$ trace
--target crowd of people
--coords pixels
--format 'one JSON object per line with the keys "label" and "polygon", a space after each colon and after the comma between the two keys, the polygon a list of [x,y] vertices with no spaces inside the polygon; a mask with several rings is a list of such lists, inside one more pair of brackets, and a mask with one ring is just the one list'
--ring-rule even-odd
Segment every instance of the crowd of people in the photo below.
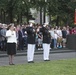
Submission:
{"label": "crowd of people", "polygon": [[72,34],[76,34],[76,27],[72,28],[68,26],[50,26],[49,23],[45,23],[42,25],[38,24],[34,24],[36,23],[32,20],[31,21],[30,19],[29,24],[17,25],[12,24],[14,23],[8,24],[10,25],[0,23],[0,50],[3,51],[7,51],[7,53],[9,56],[9,64],[12,65],[13,65],[13,61],[14,55],[15,55],[17,50],[25,50],[26,47],[27,51],[27,59],[28,63],[34,62],[33,57],[34,59],[34,55],[35,49],[42,50],[43,48],[43,60],[45,61],[49,61],[49,55],[50,49],[51,49],[65,48],[66,47],[67,39],[67,35]]}
{"label": "crowd of people", "polygon": [[[70,28],[68,25],[67,27],[63,26],[64,27],[58,26],[52,26],[48,25],[48,29],[51,36],[51,38],[49,39],[51,39],[50,43],[50,47],[55,49],[59,48],[66,47],[66,36],[69,34],[73,34],[74,33],[75,35],[76,31],[75,33],[75,28],[70,29]],[[26,27],[30,26],[27,24],[23,25],[18,25],[14,26],[14,30],[16,31],[17,43],[18,46],[17,47],[18,49],[16,50],[25,50],[25,49],[27,46],[27,38]],[[6,36],[6,32],[9,25],[0,23],[0,51],[6,51],[6,40],[7,42]],[[38,31],[42,26],[40,24],[36,24],[36,26],[34,23],[35,32],[36,36],[35,40],[36,48],[37,49],[39,50],[42,49],[43,38],[41,37],[43,37],[42,32]],[[62,40],[59,39],[60,37],[61,39]]]}

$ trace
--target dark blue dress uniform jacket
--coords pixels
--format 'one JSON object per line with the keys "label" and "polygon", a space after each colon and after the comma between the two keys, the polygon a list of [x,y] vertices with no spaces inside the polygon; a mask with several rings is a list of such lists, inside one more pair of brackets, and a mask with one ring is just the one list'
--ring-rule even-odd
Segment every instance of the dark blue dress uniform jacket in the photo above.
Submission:
{"label": "dark blue dress uniform jacket", "polygon": [[33,27],[28,27],[26,28],[27,34],[27,43],[30,44],[35,44],[35,39],[36,35]]}
{"label": "dark blue dress uniform jacket", "polygon": [[51,40],[51,36],[48,29],[44,27],[43,26],[40,30],[41,33],[42,31],[43,37],[43,43],[45,43],[50,44]]}

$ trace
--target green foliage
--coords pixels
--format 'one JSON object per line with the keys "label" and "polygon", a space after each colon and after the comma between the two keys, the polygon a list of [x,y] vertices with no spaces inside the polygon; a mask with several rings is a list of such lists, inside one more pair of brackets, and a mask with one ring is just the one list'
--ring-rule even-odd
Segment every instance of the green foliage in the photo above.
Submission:
{"label": "green foliage", "polygon": [[[18,16],[21,16],[22,13],[22,16],[26,16],[27,17],[30,13],[29,9],[31,8],[35,8],[39,11],[41,6],[42,10],[44,9],[42,8],[46,8],[46,13],[53,16],[59,16],[60,20],[59,19],[59,23],[61,19],[62,22],[63,20],[62,24],[64,22],[66,24],[68,20],[68,16],[71,21],[69,21],[69,24],[73,24],[74,14],[74,10],[76,7],[76,2],[74,2],[71,0],[47,0],[47,2],[44,1],[46,0],[30,0],[30,3],[29,0],[0,0],[0,13],[2,9],[5,13],[6,11],[6,17],[8,15],[9,17],[11,13],[12,15],[12,20],[14,18],[18,19]],[[56,23],[56,19],[58,18],[53,19],[55,20]]]}

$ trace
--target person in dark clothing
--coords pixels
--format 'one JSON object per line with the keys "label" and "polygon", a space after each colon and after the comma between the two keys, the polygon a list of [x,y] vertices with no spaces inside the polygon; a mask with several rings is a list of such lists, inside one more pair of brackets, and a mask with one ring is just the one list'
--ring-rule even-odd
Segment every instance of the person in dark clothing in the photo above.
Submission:
{"label": "person in dark clothing", "polygon": [[40,30],[41,33],[42,31],[43,37],[43,49],[44,53],[43,51],[43,57],[44,61],[49,61],[49,56],[50,46],[51,36],[47,25],[49,24],[47,23],[46,22]]}
{"label": "person in dark clothing", "polygon": [[1,33],[2,27],[2,23],[0,23],[0,50],[2,50],[2,37]]}
{"label": "person in dark clothing", "polygon": [[66,27],[63,27],[62,32],[62,39],[63,37],[62,42],[63,48],[67,47],[66,46],[66,40],[67,34]]}
{"label": "person in dark clothing", "polygon": [[34,63],[34,57],[35,45],[35,41],[36,35],[35,30],[33,26],[34,21],[33,23],[32,19],[29,23],[30,23],[28,27],[26,27],[27,37],[27,59],[28,63]]}
{"label": "person in dark clothing", "polygon": [[6,38],[6,34],[7,28],[6,29],[7,25],[5,24],[3,24],[2,27],[1,31],[0,32],[0,33],[2,37],[2,48],[1,46],[2,51],[6,51],[6,42],[7,42]]}
{"label": "person in dark clothing", "polygon": [[19,50],[24,50],[24,39],[23,41],[24,37],[23,31],[21,26],[20,25],[20,30],[18,32],[18,37],[19,47],[18,45]]}

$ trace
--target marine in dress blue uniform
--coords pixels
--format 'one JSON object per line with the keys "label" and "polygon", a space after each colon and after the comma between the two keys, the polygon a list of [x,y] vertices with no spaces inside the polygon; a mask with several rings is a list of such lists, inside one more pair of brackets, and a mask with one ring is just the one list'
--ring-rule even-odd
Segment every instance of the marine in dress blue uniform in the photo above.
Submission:
{"label": "marine in dress blue uniform", "polygon": [[35,22],[31,21],[30,20],[30,25],[26,28],[27,34],[27,45],[28,43],[27,50],[27,59],[28,63],[34,63],[34,58],[35,46],[35,36],[36,38],[35,30],[33,26],[33,23]]}
{"label": "marine in dress blue uniform", "polygon": [[49,24],[47,23],[46,22],[40,30],[41,33],[42,31],[43,37],[43,57],[44,61],[49,61],[49,57],[50,47],[51,36],[47,25]]}

